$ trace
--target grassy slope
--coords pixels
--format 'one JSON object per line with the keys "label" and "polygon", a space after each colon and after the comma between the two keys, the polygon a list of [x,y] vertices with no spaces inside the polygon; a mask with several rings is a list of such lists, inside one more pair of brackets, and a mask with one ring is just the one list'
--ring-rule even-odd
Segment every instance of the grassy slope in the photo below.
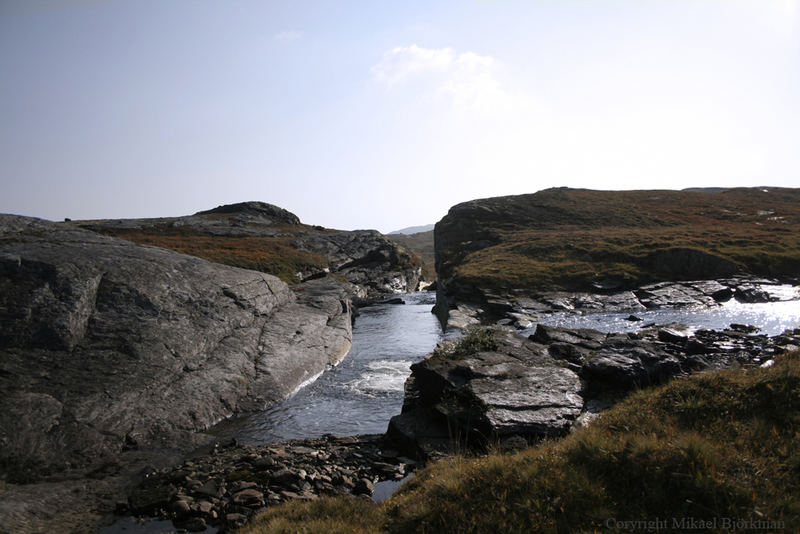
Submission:
{"label": "grassy slope", "polygon": [[310,532],[453,532],[590,532],[604,529],[606,520],[662,520],[689,517],[701,520],[716,520],[720,530],[723,518],[785,521],[786,532],[800,530],[800,353],[783,356],[773,368],[706,373],[671,382],[665,386],[636,393],[588,427],[577,430],[565,438],[512,454],[495,453],[483,458],[452,458],[424,469],[392,499],[379,506],[357,499],[331,498],[312,503],[296,502],[273,508],[240,532],[247,534]]}
{"label": "grassy slope", "polygon": [[[145,230],[125,230],[105,231],[106,234],[146,245],[152,245],[199,257],[211,261],[232,266],[264,272],[277,276],[285,282],[290,284],[299,283],[296,272],[311,268],[323,269],[329,266],[328,259],[322,255],[298,250],[292,246],[292,237],[216,236],[183,228],[164,228],[155,227]],[[281,227],[282,233],[290,233],[298,229],[293,226]]]}
{"label": "grassy slope", "polygon": [[461,212],[464,219],[475,218],[479,230],[488,236],[493,245],[464,255],[458,244],[468,236],[457,236],[445,248],[444,276],[453,275],[462,282],[489,288],[584,289],[589,282],[609,277],[622,277],[637,283],[669,278],[681,278],[681,274],[659,272],[660,262],[653,258],[658,251],[680,248],[699,250],[736,263],[752,274],[775,276],[796,276],[800,269],[800,190],[771,188],[768,193],[758,189],[735,189],[714,193],[695,191],[604,191],[553,189],[534,194],[477,201],[495,203],[497,213],[487,217],[478,210]]}

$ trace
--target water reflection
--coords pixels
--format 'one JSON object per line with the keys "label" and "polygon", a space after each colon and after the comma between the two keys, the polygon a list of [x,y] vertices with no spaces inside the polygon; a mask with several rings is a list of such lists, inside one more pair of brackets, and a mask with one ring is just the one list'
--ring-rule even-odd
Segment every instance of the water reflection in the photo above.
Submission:
{"label": "water reflection", "polygon": [[[567,328],[588,328],[606,332],[628,332],[635,331],[645,325],[651,324],[662,325],[672,323],[681,323],[693,330],[702,329],[723,330],[733,323],[752,325],[760,328],[759,332],[772,336],[780,334],[787,329],[800,327],[800,300],[752,304],[740,303],[733,300],[714,308],[686,309],[662,309],[634,313],[642,321],[630,321],[628,313],[617,314],[599,313],[580,315],[565,313],[559,313],[540,320],[542,324]],[[535,326],[522,332],[528,334],[535,330]]]}

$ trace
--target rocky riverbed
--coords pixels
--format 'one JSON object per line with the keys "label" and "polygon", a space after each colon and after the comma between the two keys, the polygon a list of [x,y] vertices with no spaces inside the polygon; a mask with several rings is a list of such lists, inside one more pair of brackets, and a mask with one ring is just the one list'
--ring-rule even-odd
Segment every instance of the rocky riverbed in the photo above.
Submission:
{"label": "rocky riverbed", "polygon": [[303,440],[265,446],[242,446],[232,442],[216,445],[209,453],[193,455],[176,467],[151,471],[126,502],[119,503],[118,511],[173,520],[176,527],[194,531],[204,531],[210,524],[223,532],[242,525],[253,515],[268,506],[292,499],[313,500],[325,495],[371,496],[376,482],[402,479],[414,468],[416,461],[402,456],[381,436],[328,437]]}
{"label": "rocky riverbed", "polygon": [[640,312],[663,309],[704,309],[713,308],[730,301],[745,303],[765,303],[800,298],[797,287],[785,284],[778,280],[752,277],[745,275],[715,280],[702,280],[653,283],[629,290],[598,289],[592,292],[581,292],[512,290],[501,294],[488,290],[475,290],[469,300],[459,300],[441,288],[441,283],[437,288],[437,303],[434,310],[444,327],[463,329],[470,325],[492,322],[524,329],[555,314],[583,315],[601,313],[622,313],[635,315]]}

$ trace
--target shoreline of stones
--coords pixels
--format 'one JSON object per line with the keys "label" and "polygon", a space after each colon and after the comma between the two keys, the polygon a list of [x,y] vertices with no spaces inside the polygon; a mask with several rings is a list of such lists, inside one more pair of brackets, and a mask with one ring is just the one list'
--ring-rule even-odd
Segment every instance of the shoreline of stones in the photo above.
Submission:
{"label": "shoreline of stones", "polygon": [[253,516],[269,506],[290,500],[314,500],[327,495],[345,495],[371,497],[376,482],[387,480],[401,481],[415,468],[416,462],[403,456],[385,443],[383,434],[341,437],[326,435],[322,437],[258,446],[241,445],[233,441],[216,445],[208,452],[199,452],[175,467],[159,470],[146,477],[128,499],[117,506],[117,514],[153,517],[172,520],[175,527],[192,532],[204,532],[210,525],[223,533],[242,526]]}

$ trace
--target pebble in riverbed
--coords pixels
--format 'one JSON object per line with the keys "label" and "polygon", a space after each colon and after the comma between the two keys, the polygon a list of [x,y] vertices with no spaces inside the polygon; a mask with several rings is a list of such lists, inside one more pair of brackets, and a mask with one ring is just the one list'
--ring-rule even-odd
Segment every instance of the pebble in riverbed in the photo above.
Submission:
{"label": "pebble in riverbed", "polygon": [[398,456],[396,452],[383,447],[380,436],[364,436],[344,437],[325,436],[320,438],[262,446],[219,445],[209,454],[188,459],[178,467],[163,470],[147,478],[128,498],[131,513],[172,519],[176,527],[194,531],[204,531],[208,525],[215,525],[222,531],[241,526],[255,513],[271,505],[293,499],[314,500],[323,495],[371,495],[374,483],[380,480],[400,480],[415,466],[412,460]]}

